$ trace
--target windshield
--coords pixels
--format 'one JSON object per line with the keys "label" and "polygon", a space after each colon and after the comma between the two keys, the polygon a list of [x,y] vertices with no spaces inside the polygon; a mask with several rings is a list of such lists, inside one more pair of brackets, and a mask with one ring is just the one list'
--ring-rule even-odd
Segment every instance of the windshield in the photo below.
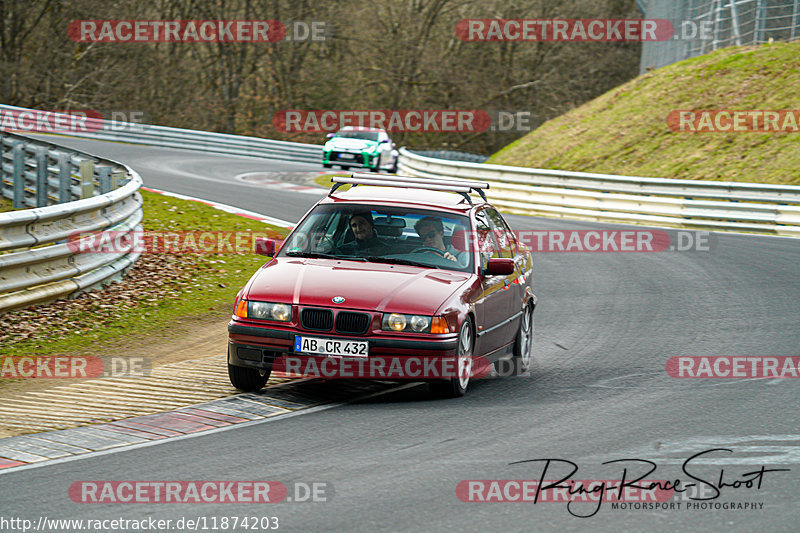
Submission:
{"label": "windshield", "polygon": [[332,258],[371,262],[398,264],[471,272],[473,268],[473,255],[467,238],[469,226],[468,217],[427,210],[413,210],[382,206],[349,205],[320,205],[297,227],[287,239],[278,256],[291,257]]}
{"label": "windshield", "polygon": [[362,131],[341,131],[335,134],[335,138],[348,138],[368,140],[377,142],[379,133],[378,132]]}

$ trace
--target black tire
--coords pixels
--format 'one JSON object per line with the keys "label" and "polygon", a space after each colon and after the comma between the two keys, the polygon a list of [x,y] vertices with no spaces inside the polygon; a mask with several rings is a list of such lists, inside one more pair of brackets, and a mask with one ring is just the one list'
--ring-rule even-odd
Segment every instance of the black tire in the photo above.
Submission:
{"label": "black tire", "polygon": [[325,168],[332,168],[333,166],[332,164],[328,163],[324,163],[321,165]]}
{"label": "black tire", "polygon": [[397,158],[395,158],[395,160],[392,166],[389,170],[388,172],[393,173],[391,174],[396,174],[398,170],[398,161],[399,157]]}
{"label": "black tire", "polygon": [[463,396],[466,392],[472,372],[474,341],[474,336],[470,317],[467,317],[463,324],[459,333],[458,341],[456,366],[457,376],[446,380],[439,380],[430,383],[430,389],[434,396],[441,398],[453,398]]}
{"label": "black tire", "polygon": [[527,305],[523,313],[513,350],[512,365],[512,370],[515,376],[526,372],[530,369],[532,361],[532,356],[534,329],[533,306]]}
{"label": "black tire", "polygon": [[271,372],[271,368],[264,370],[235,366],[228,363],[228,371],[230,382],[237,389],[246,392],[253,392],[261,390],[268,380]]}

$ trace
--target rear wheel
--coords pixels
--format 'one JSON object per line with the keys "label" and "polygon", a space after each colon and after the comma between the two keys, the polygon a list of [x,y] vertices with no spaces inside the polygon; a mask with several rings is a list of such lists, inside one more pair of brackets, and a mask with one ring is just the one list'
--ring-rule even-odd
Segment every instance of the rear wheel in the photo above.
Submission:
{"label": "rear wheel", "polygon": [[245,368],[228,364],[228,372],[230,381],[233,386],[238,389],[245,392],[253,392],[261,390],[268,380],[271,372],[271,368],[265,369]]}
{"label": "rear wheel", "polygon": [[456,376],[446,380],[431,382],[430,387],[434,395],[441,398],[451,398],[463,396],[467,389],[472,372],[473,358],[473,334],[472,330],[471,319],[468,317],[465,321],[459,333],[459,338],[456,356]]}
{"label": "rear wheel", "polygon": [[332,164],[328,163],[324,163],[321,165],[325,168],[332,168],[333,166]]}

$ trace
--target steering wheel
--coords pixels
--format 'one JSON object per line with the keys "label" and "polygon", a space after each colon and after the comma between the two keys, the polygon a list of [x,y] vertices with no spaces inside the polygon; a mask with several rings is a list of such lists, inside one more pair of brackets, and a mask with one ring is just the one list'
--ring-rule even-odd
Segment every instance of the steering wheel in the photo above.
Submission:
{"label": "steering wheel", "polygon": [[313,247],[315,251],[323,253],[329,253],[333,251],[336,247],[334,241],[328,236],[326,235],[321,237]]}
{"label": "steering wheel", "polygon": [[442,257],[444,257],[445,251],[439,249],[434,247],[425,246],[421,246],[411,251],[410,253],[417,253],[432,252],[436,253]]}

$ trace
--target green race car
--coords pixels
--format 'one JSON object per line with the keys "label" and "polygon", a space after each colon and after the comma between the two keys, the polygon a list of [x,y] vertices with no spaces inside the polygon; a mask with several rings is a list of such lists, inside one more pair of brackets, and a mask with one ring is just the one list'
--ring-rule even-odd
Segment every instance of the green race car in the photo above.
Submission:
{"label": "green race car", "polygon": [[354,168],[367,168],[374,172],[385,170],[393,173],[397,171],[398,152],[385,130],[381,129],[348,126],[341,129],[336,133],[328,134],[329,139],[323,147],[323,167],[331,168],[336,164],[343,169]]}

